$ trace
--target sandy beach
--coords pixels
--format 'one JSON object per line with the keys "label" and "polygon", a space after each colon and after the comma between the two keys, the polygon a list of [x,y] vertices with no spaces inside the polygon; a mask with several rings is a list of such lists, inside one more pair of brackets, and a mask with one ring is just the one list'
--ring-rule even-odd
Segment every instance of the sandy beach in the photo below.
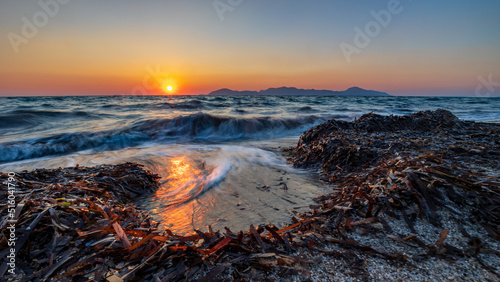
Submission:
{"label": "sandy beach", "polygon": [[[188,236],[177,235],[169,231],[158,231],[158,222],[152,221],[146,212],[135,207],[134,200],[138,196],[158,189],[159,178],[136,164],[130,164],[16,172],[16,208],[2,217],[2,232],[7,235],[10,216],[16,219],[15,232],[19,238],[14,249],[15,263],[20,272],[8,280],[29,280],[37,277],[43,280],[63,281],[73,279],[108,281],[233,280],[359,281],[368,280],[408,280],[417,281],[454,280],[497,281],[500,262],[498,227],[498,163],[494,158],[500,153],[498,139],[500,129],[499,125],[459,121],[451,112],[439,110],[396,117],[385,117],[372,114],[365,115],[353,122],[331,120],[308,130],[301,137],[297,146],[284,152],[296,166],[319,168],[321,179],[335,185],[332,193],[317,197],[308,211],[293,217],[289,226],[279,229],[272,225],[250,225],[247,231],[215,230],[200,230]],[[9,269],[8,261],[3,261],[0,270],[5,274]],[[9,244],[4,234],[3,247]],[[10,251],[7,247],[1,254],[6,255]]]}

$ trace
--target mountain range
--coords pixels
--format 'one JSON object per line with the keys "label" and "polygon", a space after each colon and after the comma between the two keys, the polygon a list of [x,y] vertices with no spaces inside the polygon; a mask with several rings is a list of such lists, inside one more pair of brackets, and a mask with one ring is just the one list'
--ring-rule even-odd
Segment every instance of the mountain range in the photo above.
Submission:
{"label": "mountain range", "polygon": [[385,92],[364,89],[357,87],[352,87],[346,90],[342,91],[325,90],[305,89],[300,89],[293,87],[281,87],[277,88],[270,88],[265,90],[255,91],[251,91],[247,90],[241,91],[233,90],[225,88],[213,91],[207,95],[239,96],[246,95],[269,96],[336,96],[392,96]]}

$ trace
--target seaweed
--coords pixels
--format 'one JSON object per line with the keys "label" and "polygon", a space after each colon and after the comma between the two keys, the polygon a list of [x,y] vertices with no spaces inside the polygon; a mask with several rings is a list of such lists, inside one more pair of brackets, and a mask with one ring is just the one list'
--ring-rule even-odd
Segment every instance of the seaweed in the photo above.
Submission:
{"label": "seaweed", "polygon": [[[169,230],[160,230],[147,212],[137,208],[132,201],[139,195],[156,191],[159,185],[159,178],[138,164],[103,165],[95,167],[77,167],[50,170],[42,169],[16,174],[16,208],[14,212],[16,243],[14,252],[16,257],[16,275],[7,275],[8,262],[5,258],[11,249],[7,247],[8,223],[12,214],[4,203],[1,207],[0,275],[10,281],[171,281],[188,280],[211,281],[223,277],[235,280],[264,280],[269,271],[281,276],[298,275],[308,278],[309,266],[315,263],[296,252],[303,251],[338,257],[349,263],[352,272],[344,274],[363,278],[367,275],[362,259],[367,256],[383,259],[395,264],[413,265],[405,254],[389,252],[352,239],[351,232],[384,232],[394,243],[421,250],[421,258],[433,257],[447,259],[459,256],[472,256],[488,271],[498,276],[494,268],[480,257],[479,253],[499,253],[488,248],[483,239],[470,236],[465,224],[478,223],[494,240],[500,240],[500,192],[496,156],[500,155],[500,125],[461,121],[447,111],[440,110],[397,117],[368,114],[353,122],[331,120],[306,131],[301,137],[296,148],[285,150],[295,166],[321,169],[321,179],[333,185],[332,193],[317,197],[310,210],[293,218],[290,224],[280,229],[272,225],[249,226],[249,231],[232,232],[228,227],[224,231],[198,230],[187,236],[175,234]],[[459,230],[469,241],[469,248],[459,248],[448,244],[449,230],[445,227],[433,243],[427,244],[420,239],[414,227],[417,221],[424,220],[435,226],[442,226],[438,211],[443,209],[456,214]],[[404,220],[413,234],[395,234],[386,217]],[[2,183],[0,193],[7,199],[7,183]],[[342,250],[325,249],[323,244],[334,244]],[[1,177],[5,180],[10,175],[3,173]]]}

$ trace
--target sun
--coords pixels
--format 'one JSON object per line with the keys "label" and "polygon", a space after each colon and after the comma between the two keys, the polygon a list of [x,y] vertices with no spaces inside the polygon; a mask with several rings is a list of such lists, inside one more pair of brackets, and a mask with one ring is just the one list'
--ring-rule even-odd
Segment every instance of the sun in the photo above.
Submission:
{"label": "sun", "polygon": [[170,96],[171,95],[177,95],[180,90],[180,88],[177,79],[172,77],[161,77],[163,78],[158,78],[159,85],[158,83],[157,89],[161,94]]}
{"label": "sun", "polygon": [[170,82],[167,81],[162,84],[162,90],[166,93],[172,93],[174,90],[174,88]]}

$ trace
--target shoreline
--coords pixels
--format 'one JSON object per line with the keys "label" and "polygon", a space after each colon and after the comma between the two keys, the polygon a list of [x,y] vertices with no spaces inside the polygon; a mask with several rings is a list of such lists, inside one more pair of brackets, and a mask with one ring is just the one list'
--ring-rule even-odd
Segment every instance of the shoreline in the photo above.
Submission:
{"label": "shoreline", "polygon": [[[321,169],[321,179],[339,186],[332,194],[319,197],[311,210],[292,220],[290,225],[280,230],[272,226],[251,226],[249,231],[234,233],[227,229],[223,234],[216,232],[199,232],[191,236],[177,236],[168,232],[161,234],[154,231],[156,223],[150,221],[144,212],[127,203],[127,193],[143,193],[136,187],[155,188],[155,177],[134,164],[88,168],[70,168],[26,173],[18,181],[30,181],[24,177],[39,177],[31,184],[39,194],[37,198],[25,199],[29,192],[17,193],[17,207],[23,201],[19,214],[18,237],[32,240],[30,232],[39,232],[45,240],[37,246],[33,243],[28,249],[21,244],[18,251],[19,267],[33,277],[62,278],[77,275],[111,281],[142,279],[193,279],[197,278],[264,279],[269,271],[275,278],[290,277],[299,280],[344,279],[376,279],[378,274],[387,279],[432,279],[458,271],[466,264],[480,266],[470,272],[474,279],[499,280],[498,212],[488,201],[497,201],[498,184],[492,176],[499,169],[494,160],[500,153],[498,141],[500,125],[460,121],[449,112],[440,110],[432,112],[423,112],[401,117],[383,117],[370,113],[353,122],[330,120],[303,133],[296,149],[286,150],[295,166]],[[423,260],[426,267],[432,267],[437,260],[445,263],[421,276],[411,269]],[[42,175],[66,174],[77,178],[58,178],[50,183],[40,182]],[[70,218],[79,217],[82,225],[78,231],[72,231]],[[33,265],[21,260],[36,251],[38,264]],[[467,193],[474,193],[475,202],[467,204]],[[388,268],[398,266],[393,276],[388,277]],[[462,267],[452,267],[451,259],[461,262]],[[131,172],[137,174],[136,183],[130,182]],[[475,208],[474,203],[480,203],[490,208]],[[48,250],[40,249],[43,244],[55,246]],[[96,201],[78,200],[89,196]],[[73,247],[68,251],[61,242]],[[328,273],[332,266],[338,272]],[[447,274],[442,269],[453,270]],[[96,250],[88,250],[87,244]],[[168,267],[157,266],[160,262]],[[48,234],[57,234],[54,239]],[[457,218],[464,223],[457,224]]]}
{"label": "shoreline", "polygon": [[[322,179],[338,187],[337,191],[318,199],[323,210],[337,210],[334,226],[329,231],[339,237],[354,239],[359,243],[403,254],[411,264],[424,268],[403,266],[392,271],[390,265],[378,264],[379,271],[366,271],[360,275],[370,279],[433,280],[452,279],[454,278],[498,281],[500,270],[500,243],[500,214],[498,210],[500,199],[498,176],[499,163],[495,161],[500,152],[500,125],[461,121],[450,112],[442,110],[420,112],[404,116],[382,116],[368,113],[352,123],[333,120],[312,128],[303,134],[296,148],[289,150],[290,160],[299,167],[320,168]],[[430,259],[438,259],[444,263],[436,264],[428,263]],[[468,278],[460,277],[461,274],[469,274]]]}

